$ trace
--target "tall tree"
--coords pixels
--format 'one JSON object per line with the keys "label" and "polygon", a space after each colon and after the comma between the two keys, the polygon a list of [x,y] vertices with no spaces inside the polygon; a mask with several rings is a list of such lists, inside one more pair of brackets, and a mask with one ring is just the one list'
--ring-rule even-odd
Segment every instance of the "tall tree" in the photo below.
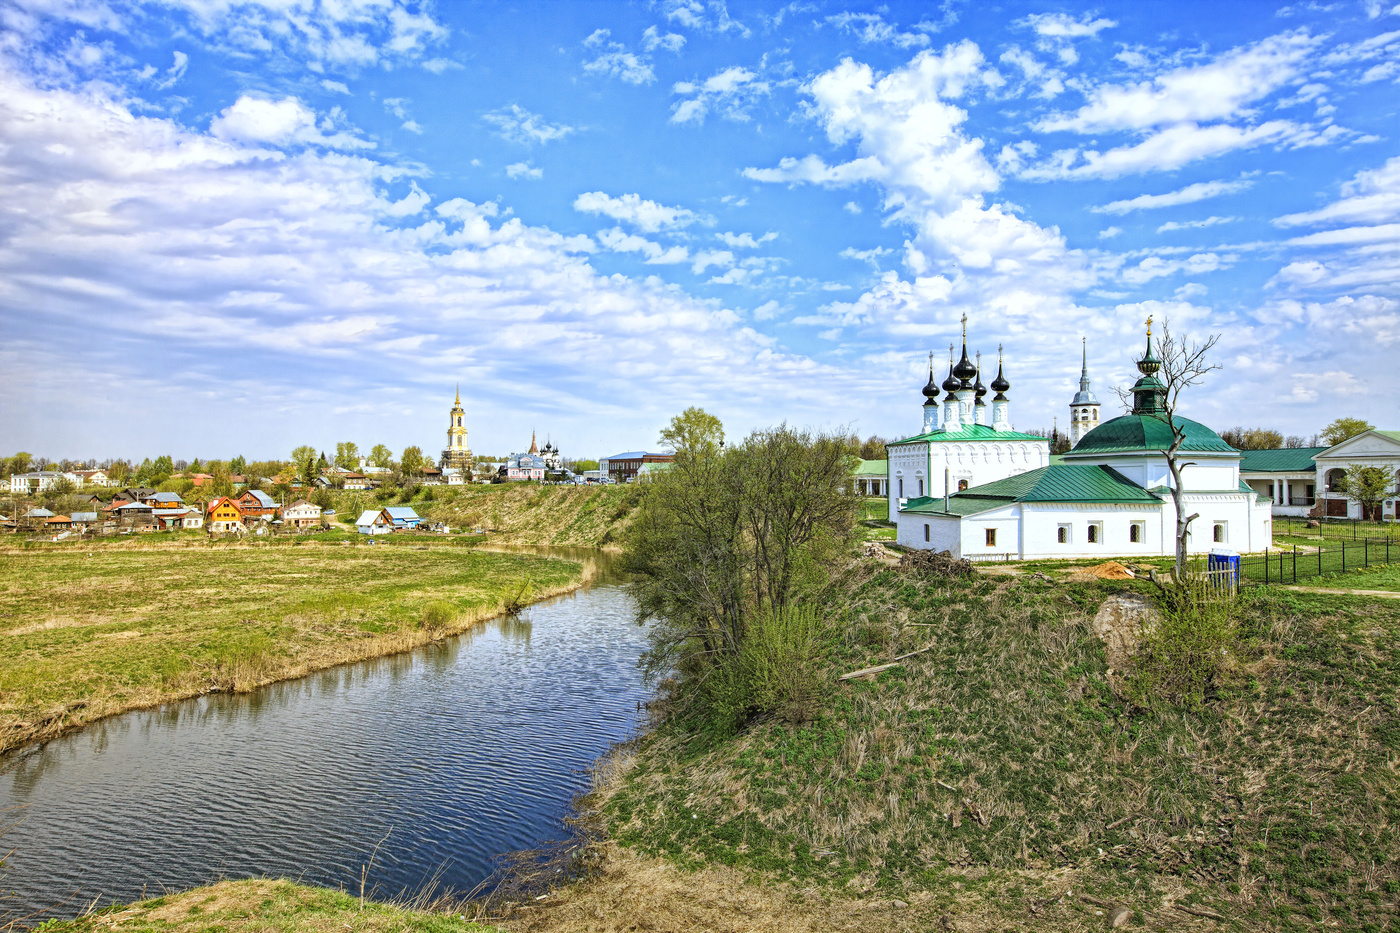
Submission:
{"label": "tall tree", "polygon": [[359,451],[357,446],[354,442],[346,441],[337,443],[335,463],[338,467],[352,471],[358,468]]}
{"label": "tall tree", "polygon": [[859,455],[862,460],[880,460],[887,459],[888,455],[886,450],[887,440],[872,434],[861,446]]}
{"label": "tall tree", "polygon": [[1242,450],[1261,450],[1282,448],[1285,443],[1284,436],[1279,432],[1263,428],[1250,428],[1236,427],[1220,432],[1220,437],[1233,447]]}
{"label": "tall tree", "polygon": [[391,451],[385,444],[376,444],[371,450],[368,456],[370,463],[378,467],[388,468],[393,464],[393,456]]}
{"label": "tall tree", "polygon": [[1350,438],[1374,429],[1374,425],[1362,419],[1347,417],[1340,417],[1323,429],[1321,436],[1323,443],[1329,446],[1335,446]]}
{"label": "tall tree", "polygon": [[719,419],[698,407],[692,406],[673,418],[668,426],[660,432],[659,441],[661,445],[679,453],[684,452],[696,455],[715,452],[724,439],[723,425]]}
{"label": "tall tree", "polygon": [[418,477],[427,466],[423,453],[418,446],[410,446],[404,450],[400,460],[400,468],[406,477]]}

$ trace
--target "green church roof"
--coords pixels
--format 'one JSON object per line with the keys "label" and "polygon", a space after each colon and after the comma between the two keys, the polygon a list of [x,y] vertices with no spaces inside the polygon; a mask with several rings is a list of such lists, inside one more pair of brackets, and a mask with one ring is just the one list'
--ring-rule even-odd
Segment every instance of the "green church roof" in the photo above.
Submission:
{"label": "green church roof", "polygon": [[953,432],[940,428],[934,431],[893,442],[886,446],[895,446],[904,444],[924,442],[949,443],[972,441],[1011,440],[1049,442],[1045,437],[1012,431],[997,431],[988,425],[972,424],[963,426],[961,430]]}
{"label": "green church roof", "polygon": [[967,515],[989,510],[1015,502],[1065,502],[1158,504],[1161,500],[1111,467],[1099,465],[1059,465],[1040,468],[968,489],[948,497],[946,511],[942,497],[925,497],[907,500],[902,512]]}
{"label": "green church roof", "polygon": [[1241,451],[1242,457],[1240,468],[1241,472],[1306,472],[1315,470],[1314,457],[1329,448],[1323,447],[1315,448],[1290,448]]}
{"label": "green church roof", "polygon": [[[1073,449],[1064,456],[1069,459],[1125,452],[1165,451],[1173,441],[1172,431],[1165,416],[1146,414],[1129,414],[1110,420],[1085,435]],[[1189,419],[1177,417],[1175,422],[1184,429],[1185,437],[1180,451],[1240,454],[1210,428]]]}

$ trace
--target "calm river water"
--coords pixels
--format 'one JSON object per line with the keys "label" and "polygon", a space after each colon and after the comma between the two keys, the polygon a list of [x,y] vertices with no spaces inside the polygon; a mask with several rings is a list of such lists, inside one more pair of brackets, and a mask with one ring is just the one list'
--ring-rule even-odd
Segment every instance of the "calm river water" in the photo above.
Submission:
{"label": "calm river water", "polygon": [[644,632],[633,623],[634,605],[614,579],[605,576],[587,590],[533,607],[516,618],[495,620],[434,648],[342,667],[240,696],[213,696],[112,718],[45,746],[0,760],[0,825],[13,824],[0,838],[0,853],[14,849],[0,887],[17,895],[7,907],[72,914],[92,903],[124,902],[229,877],[281,876],[358,892],[362,867],[382,839],[368,881],[381,897],[419,890],[437,877],[440,887],[466,891],[491,874],[494,857],[566,835],[561,822],[574,795],[588,785],[586,770],[611,744],[634,734],[644,693],[637,661],[645,646]]}

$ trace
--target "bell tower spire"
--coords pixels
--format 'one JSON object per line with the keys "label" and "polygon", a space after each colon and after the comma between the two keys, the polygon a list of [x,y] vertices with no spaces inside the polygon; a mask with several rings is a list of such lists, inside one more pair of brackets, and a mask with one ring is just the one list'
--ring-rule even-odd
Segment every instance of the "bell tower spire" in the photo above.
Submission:
{"label": "bell tower spire", "polygon": [[1074,396],[1070,404],[1070,425],[1069,436],[1071,447],[1076,446],[1082,438],[1099,425],[1100,405],[1096,397],[1092,392],[1090,380],[1087,369],[1087,338],[1083,336],[1081,345],[1082,368],[1078,391]]}

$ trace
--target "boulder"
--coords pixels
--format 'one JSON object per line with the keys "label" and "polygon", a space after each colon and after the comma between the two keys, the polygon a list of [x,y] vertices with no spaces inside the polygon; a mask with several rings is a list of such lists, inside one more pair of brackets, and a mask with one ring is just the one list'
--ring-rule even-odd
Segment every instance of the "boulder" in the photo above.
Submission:
{"label": "boulder", "polygon": [[1157,610],[1146,596],[1138,593],[1118,593],[1102,602],[1092,624],[1093,631],[1105,644],[1109,669],[1108,680],[1111,687],[1121,699],[1124,695],[1123,675],[1131,666],[1131,662],[1145,635],[1151,631],[1157,620]]}

